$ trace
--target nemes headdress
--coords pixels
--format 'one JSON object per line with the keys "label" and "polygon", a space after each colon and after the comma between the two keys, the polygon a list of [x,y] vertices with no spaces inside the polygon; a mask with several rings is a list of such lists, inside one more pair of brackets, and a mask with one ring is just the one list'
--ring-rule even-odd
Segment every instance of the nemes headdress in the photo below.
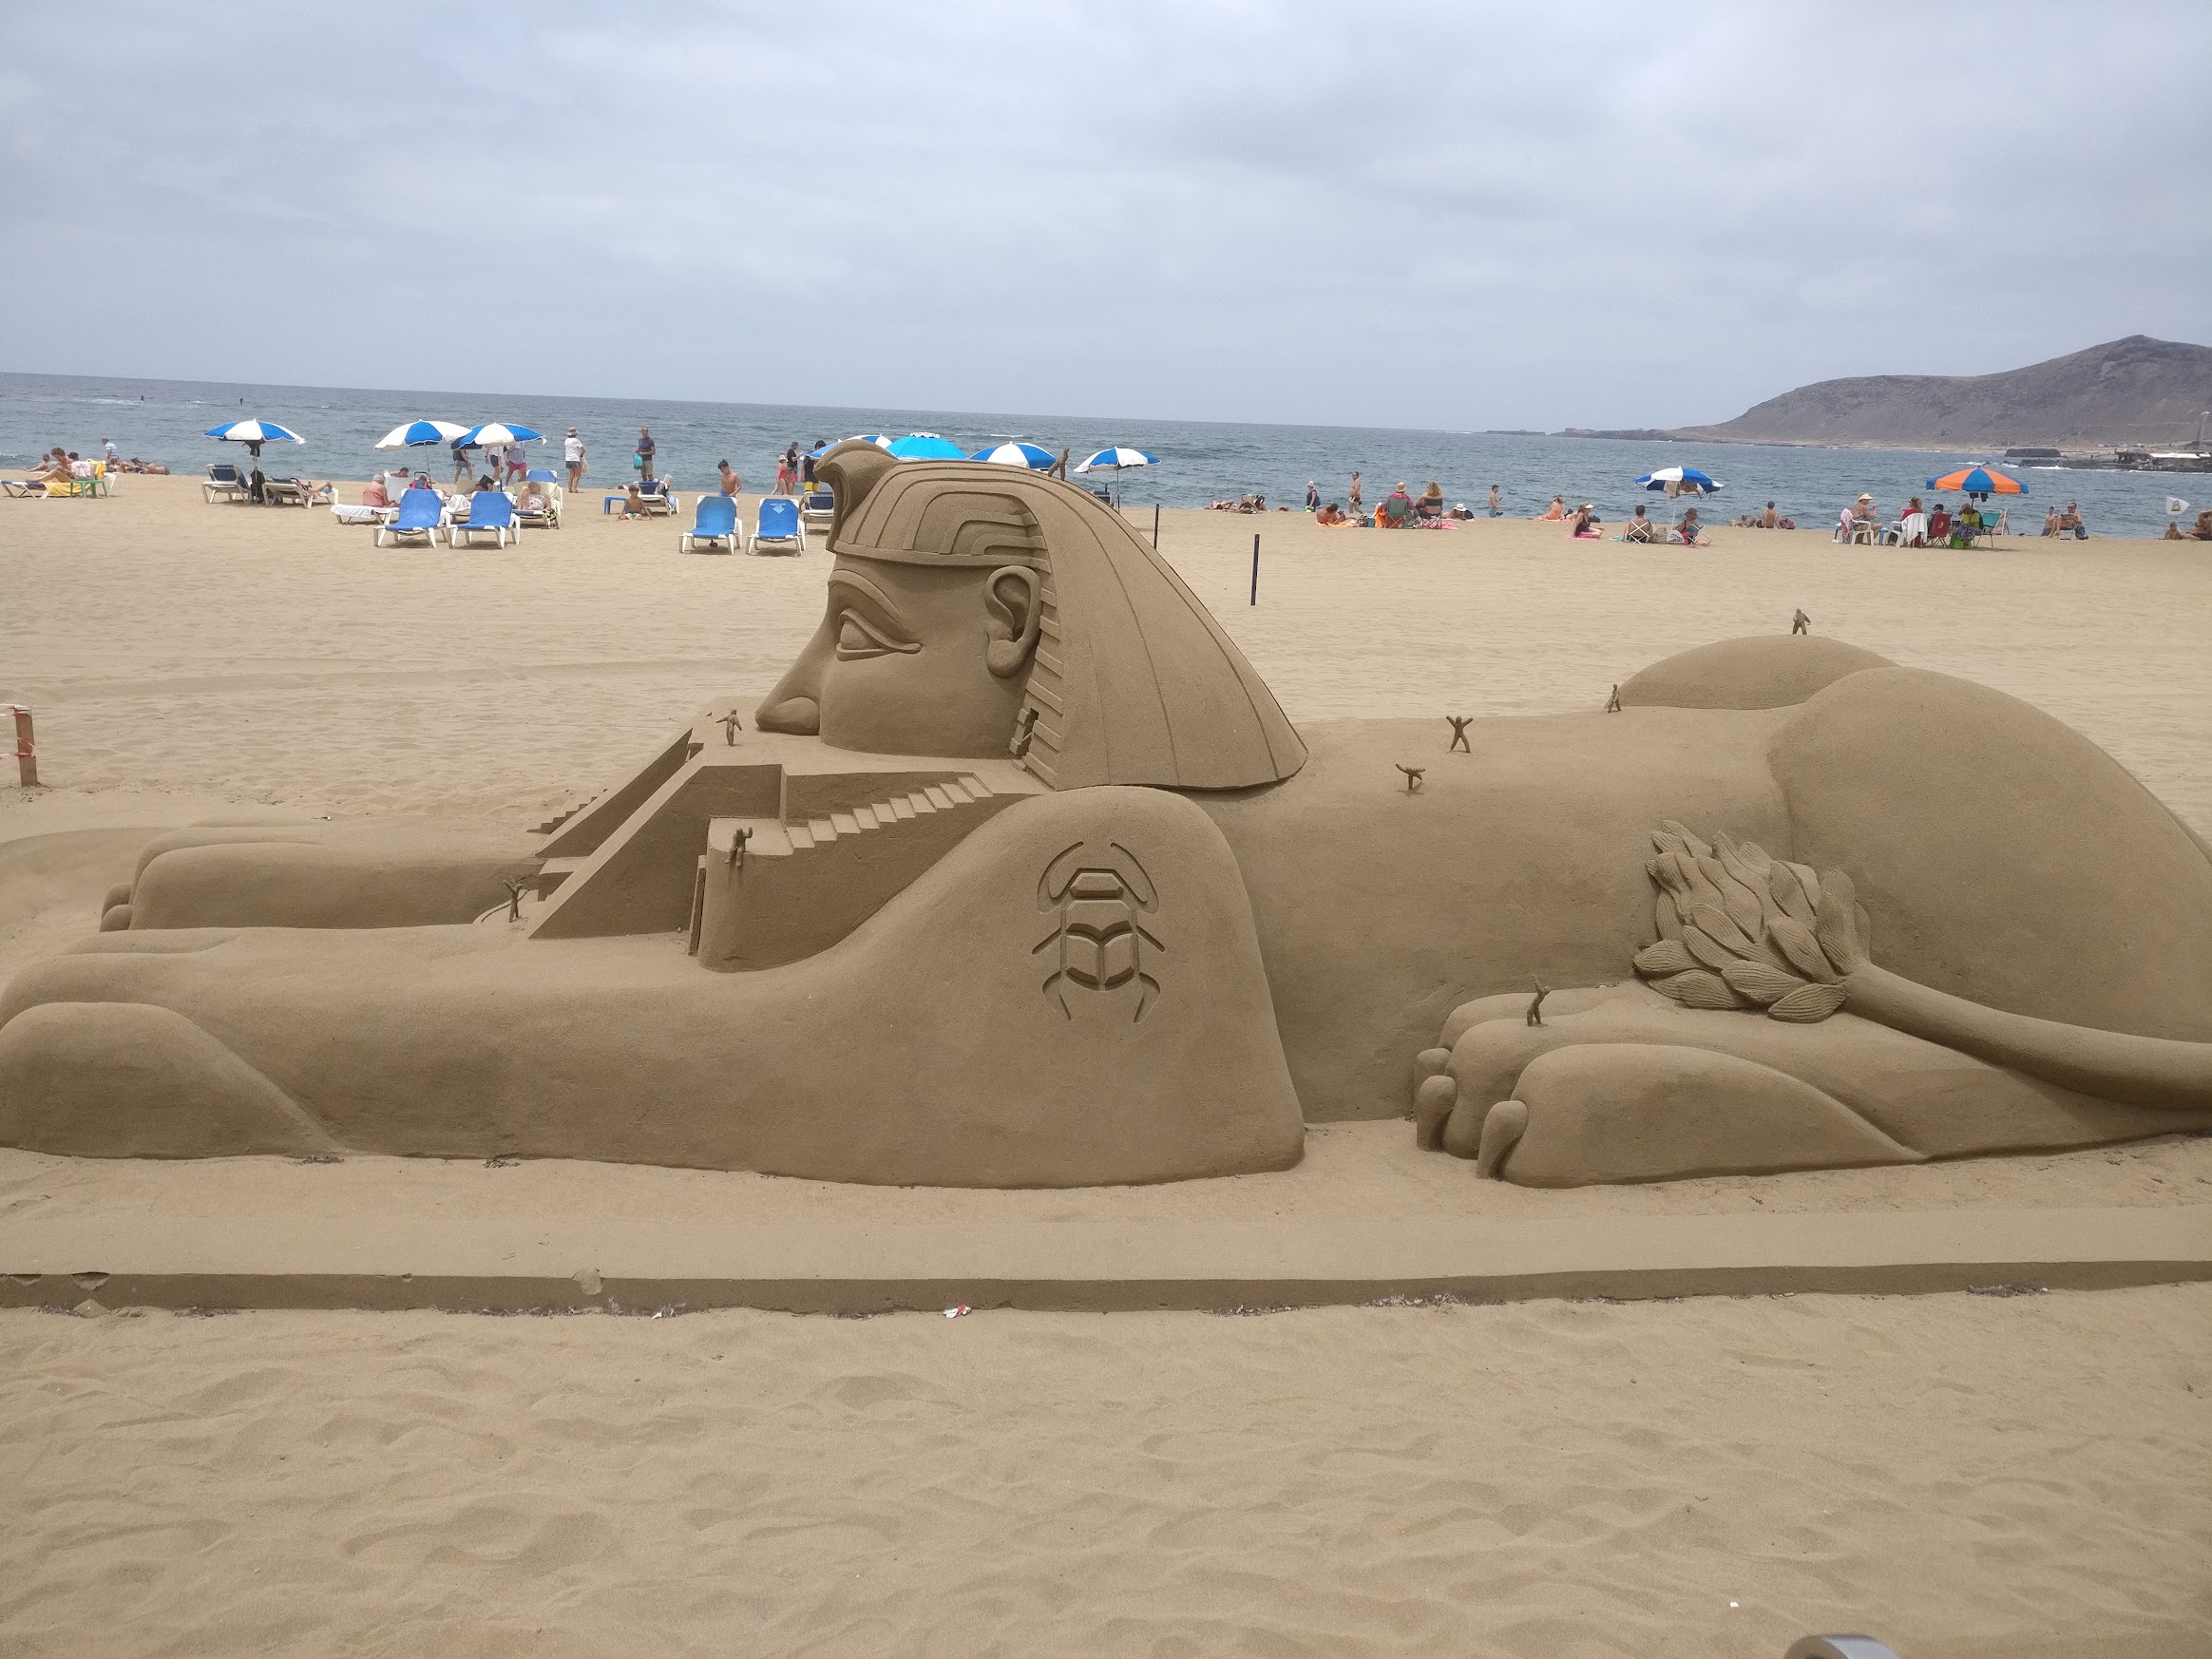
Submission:
{"label": "nemes headdress", "polygon": [[830,550],[840,558],[944,567],[1026,566],[1041,573],[1042,627],[1017,726],[1023,765],[1057,789],[1119,784],[1227,790],[1267,784],[1292,776],[1306,759],[1305,747],[1262,679],[1185,583],[1105,503],[1065,482],[982,462],[900,462],[873,444],[849,441],[829,450],[817,467],[836,495]]}

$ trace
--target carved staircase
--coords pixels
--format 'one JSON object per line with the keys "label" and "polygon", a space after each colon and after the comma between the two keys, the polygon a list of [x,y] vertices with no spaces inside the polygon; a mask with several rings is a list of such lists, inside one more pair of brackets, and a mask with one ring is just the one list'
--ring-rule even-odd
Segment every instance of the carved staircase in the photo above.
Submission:
{"label": "carved staircase", "polygon": [[[703,965],[722,971],[774,966],[810,955],[838,942],[994,813],[1050,786],[1010,761],[863,754],[830,749],[817,739],[726,729],[712,709],[644,759],[629,778],[561,822],[547,842],[533,887],[521,902],[520,928],[538,940],[683,932]],[[485,920],[510,925],[504,909]]]}
{"label": "carved staircase", "polygon": [[[717,818],[709,825],[706,855],[699,860],[692,944],[703,966],[728,971],[773,966],[815,953],[844,937],[987,818],[1036,788],[996,787],[974,772],[891,791],[871,801],[800,816]],[[863,773],[838,780],[849,787],[869,782]]]}

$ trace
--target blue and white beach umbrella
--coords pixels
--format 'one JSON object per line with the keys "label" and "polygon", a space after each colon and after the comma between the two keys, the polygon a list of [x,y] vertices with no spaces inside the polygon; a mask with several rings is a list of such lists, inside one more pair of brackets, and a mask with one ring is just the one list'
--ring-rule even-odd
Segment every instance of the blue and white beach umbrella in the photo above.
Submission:
{"label": "blue and white beach umbrella", "polygon": [[1032,469],[1046,470],[1056,465],[1057,457],[1050,451],[1037,445],[1024,442],[1010,442],[977,450],[968,457],[974,461],[1025,467]]}
{"label": "blue and white beach umbrella", "polygon": [[300,436],[276,422],[257,419],[249,419],[230,423],[208,429],[204,435],[220,440],[241,442],[253,447],[257,453],[260,443],[275,441],[306,442]]}
{"label": "blue and white beach umbrella", "polygon": [[420,419],[391,429],[372,447],[378,449],[391,449],[406,447],[417,447],[448,444],[467,429],[457,423],[437,420]]}
{"label": "blue and white beach umbrella", "polygon": [[1157,464],[1158,458],[1147,452],[1123,447],[1115,447],[1098,450],[1074,468],[1077,473],[1087,473],[1093,470],[1109,468],[1116,469]]}
{"label": "blue and white beach umbrella", "polygon": [[1634,480],[1649,490],[1666,490],[1670,485],[1675,486],[1677,493],[1709,493],[1725,487],[1721,483],[1696,468],[1674,467],[1656,470]]}
{"label": "blue and white beach umbrella", "polygon": [[541,433],[525,427],[495,422],[483,424],[459,434],[453,441],[459,447],[501,447],[527,441],[543,441]]}
{"label": "blue and white beach umbrella", "polygon": [[931,433],[912,433],[891,440],[886,447],[891,455],[902,460],[949,459],[965,461],[969,457],[964,449],[939,435]]}
{"label": "blue and white beach umbrella", "polygon": [[827,442],[809,452],[810,456],[818,458],[842,442],[863,442],[872,444],[880,448],[889,448],[892,439],[881,434],[856,434],[845,439]]}

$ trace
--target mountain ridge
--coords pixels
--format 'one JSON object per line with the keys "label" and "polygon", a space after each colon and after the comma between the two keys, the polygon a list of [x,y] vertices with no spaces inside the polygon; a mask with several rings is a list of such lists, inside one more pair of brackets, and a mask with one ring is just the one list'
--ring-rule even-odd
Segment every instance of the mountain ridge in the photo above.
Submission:
{"label": "mountain ridge", "polygon": [[2136,334],[2016,370],[1969,376],[1885,375],[1848,377],[1811,383],[1762,402],[1730,421],[1672,429],[1668,435],[1686,440],[1859,447],[1932,448],[2045,446],[2067,448],[2183,445],[2194,440],[2202,412],[2212,409],[2212,348]]}

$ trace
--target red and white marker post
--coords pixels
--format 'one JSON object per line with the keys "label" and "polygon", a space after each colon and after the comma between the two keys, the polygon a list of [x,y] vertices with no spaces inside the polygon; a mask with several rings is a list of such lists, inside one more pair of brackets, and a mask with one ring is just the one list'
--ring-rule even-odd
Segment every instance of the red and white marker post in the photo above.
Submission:
{"label": "red and white marker post", "polygon": [[16,746],[13,753],[18,762],[20,784],[24,787],[37,787],[39,783],[36,764],[32,712],[28,706],[10,704],[8,708],[13,716]]}

